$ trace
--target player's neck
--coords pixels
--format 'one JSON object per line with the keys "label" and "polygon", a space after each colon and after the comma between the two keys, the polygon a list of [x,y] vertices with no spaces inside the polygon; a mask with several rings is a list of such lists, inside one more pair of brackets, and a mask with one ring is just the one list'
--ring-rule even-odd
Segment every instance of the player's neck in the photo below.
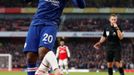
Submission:
{"label": "player's neck", "polygon": [[63,47],[65,45],[60,45]]}

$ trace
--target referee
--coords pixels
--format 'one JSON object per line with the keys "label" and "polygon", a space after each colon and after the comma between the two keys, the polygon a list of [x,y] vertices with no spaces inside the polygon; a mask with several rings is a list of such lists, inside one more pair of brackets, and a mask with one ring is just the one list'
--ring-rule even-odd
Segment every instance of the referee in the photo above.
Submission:
{"label": "referee", "polygon": [[94,48],[99,49],[104,42],[106,42],[106,55],[107,55],[106,57],[108,69],[108,73],[109,75],[113,75],[113,67],[115,61],[115,64],[118,69],[120,73],[120,75],[124,75],[123,64],[122,66],[121,57],[121,50],[122,52],[121,48],[121,44],[120,42],[123,38],[123,32],[120,26],[118,25],[117,24],[117,17],[118,19],[117,15],[113,14],[111,16],[110,14],[109,21],[110,22],[104,29],[103,35],[100,39],[99,42],[97,42],[94,46]]}

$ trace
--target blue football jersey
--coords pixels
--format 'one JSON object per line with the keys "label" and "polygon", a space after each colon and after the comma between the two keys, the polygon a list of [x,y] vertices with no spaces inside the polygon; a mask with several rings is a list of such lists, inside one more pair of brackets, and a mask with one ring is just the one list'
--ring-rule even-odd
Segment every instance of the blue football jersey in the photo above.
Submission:
{"label": "blue football jersey", "polygon": [[66,0],[39,0],[38,7],[36,12],[31,23],[31,25],[45,25],[43,24],[50,25],[48,24],[52,25],[56,25],[60,23],[60,17],[64,8],[66,4]]}

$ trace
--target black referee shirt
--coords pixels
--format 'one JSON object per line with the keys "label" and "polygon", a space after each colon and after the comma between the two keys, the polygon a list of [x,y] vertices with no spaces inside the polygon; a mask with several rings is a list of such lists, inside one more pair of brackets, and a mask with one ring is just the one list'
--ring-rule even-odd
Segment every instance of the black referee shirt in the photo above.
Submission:
{"label": "black referee shirt", "polygon": [[[121,45],[119,37],[118,39],[117,31],[113,26],[109,25],[107,25],[104,29],[103,36],[107,38],[106,46],[106,50],[121,50]],[[120,31],[122,32],[122,30],[121,26],[118,26]]]}

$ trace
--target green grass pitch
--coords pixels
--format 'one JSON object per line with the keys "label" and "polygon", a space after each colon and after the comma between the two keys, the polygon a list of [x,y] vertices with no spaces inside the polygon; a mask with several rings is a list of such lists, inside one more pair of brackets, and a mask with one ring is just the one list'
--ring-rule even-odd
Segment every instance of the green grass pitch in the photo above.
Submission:
{"label": "green grass pitch", "polygon": [[[93,72],[84,73],[80,72],[72,72],[68,74],[71,75],[107,75],[107,72],[97,72],[99,73]],[[0,72],[0,75],[26,75],[26,72]],[[134,73],[125,73],[125,75],[134,75]],[[114,73],[114,75],[119,75],[119,73]],[[66,75],[65,73],[64,75]]]}

